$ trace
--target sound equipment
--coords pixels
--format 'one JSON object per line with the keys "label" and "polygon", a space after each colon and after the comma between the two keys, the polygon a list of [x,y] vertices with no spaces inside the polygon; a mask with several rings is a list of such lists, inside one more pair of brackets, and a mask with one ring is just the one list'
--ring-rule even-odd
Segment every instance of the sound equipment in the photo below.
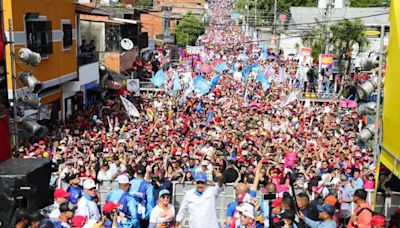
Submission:
{"label": "sound equipment", "polygon": [[175,45],[171,47],[170,55],[172,57],[170,58],[171,62],[179,62],[179,53],[178,46]]}
{"label": "sound equipment", "polygon": [[52,168],[52,163],[50,159],[25,159],[18,158],[14,159],[9,159],[0,163],[0,221],[1,227],[12,227],[12,221],[16,209],[20,207],[26,208],[31,211],[40,209],[52,203],[52,195],[50,191],[49,184]]}

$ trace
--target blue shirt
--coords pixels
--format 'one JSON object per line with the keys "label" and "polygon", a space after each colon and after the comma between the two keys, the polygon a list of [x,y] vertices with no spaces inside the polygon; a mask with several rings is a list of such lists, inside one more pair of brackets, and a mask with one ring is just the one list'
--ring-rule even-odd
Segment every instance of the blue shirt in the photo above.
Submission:
{"label": "blue shirt", "polygon": [[130,181],[131,187],[129,191],[130,194],[135,195],[135,193],[138,193],[139,188],[142,182],[146,185],[145,190],[146,188],[146,195],[142,197],[146,198],[144,199],[142,198],[137,200],[138,204],[139,203],[143,200],[147,201],[146,202],[146,205],[142,205],[146,207],[146,212],[145,219],[149,219],[150,215],[151,212],[155,205],[154,194],[154,187],[149,183],[145,182],[145,180],[140,178],[136,178]]}
{"label": "blue shirt", "polygon": [[69,200],[72,204],[77,204],[78,200],[82,195],[83,192],[81,187],[80,186],[76,186],[76,187],[71,185],[71,186],[68,187],[67,192],[70,193]]}
{"label": "blue shirt", "polygon": [[363,180],[360,178],[354,178],[353,181],[354,188],[357,190],[358,189],[363,189],[363,184],[364,186]]}
{"label": "blue shirt", "polygon": [[[131,196],[126,192],[121,189],[118,189],[114,191],[109,193],[106,198],[106,202],[111,202],[118,203],[122,204],[122,211],[127,215],[126,218],[118,222],[118,228],[139,227],[139,222],[136,209],[137,207],[137,202],[135,198]],[[123,211],[124,209],[128,211]]]}
{"label": "blue shirt", "polygon": [[315,221],[310,219],[306,217],[305,216],[304,221],[310,228],[336,228],[336,222],[334,220],[322,221]]}

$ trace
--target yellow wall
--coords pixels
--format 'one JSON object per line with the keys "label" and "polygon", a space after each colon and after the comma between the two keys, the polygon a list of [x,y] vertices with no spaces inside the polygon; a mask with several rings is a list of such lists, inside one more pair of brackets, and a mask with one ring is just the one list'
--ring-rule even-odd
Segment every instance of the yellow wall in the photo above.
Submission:
{"label": "yellow wall", "polygon": [[[9,29],[8,22],[9,17],[13,20],[13,28],[14,32],[24,32],[25,22],[24,15],[29,12],[33,12],[38,13],[42,16],[46,16],[48,21],[52,21],[52,30],[62,30],[61,20],[69,19],[73,29],[76,33],[75,7],[74,0],[3,0],[4,8],[4,26],[7,34]],[[57,41],[53,35],[53,53],[43,59],[39,66],[35,67],[26,66],[24,63],[17,59],[16,76],[21,70],[30,71],[39,80],[43,82],[58,78],[64,75],[71,74],[77,71],[76,50],[77,41],[74,38],[71,49],[67,51],[62,51],[62,40]],[[9,45],[6,46],[6,56],[8,77],[11,77],[10,52]],[[15,53],[17,53],[20,48],[26,45],[16,44],[15,47]],[[10,78],[8,88],[11,89],[11,80]],[[18,87],[21,87],[21,83],[18,83]]]}
{"label": "yellow wall", "polygon": [[[387,66],[387,72],[385,77],[384,88],[383,124],[383,146],[393,153],[398,158],[400,158],[400,142],[399,138],[400,122],[400,92],[399,88],[400,82],[400,78],[399,74],[400,70],[400,13],[400,1],[391,1],[390,18],[390,31]],[[400,163],[397,163],[397,167],[394,167],[394,158],[384,149],[382,149],[381,156],[381,162],[395,174],[400,175]]]}

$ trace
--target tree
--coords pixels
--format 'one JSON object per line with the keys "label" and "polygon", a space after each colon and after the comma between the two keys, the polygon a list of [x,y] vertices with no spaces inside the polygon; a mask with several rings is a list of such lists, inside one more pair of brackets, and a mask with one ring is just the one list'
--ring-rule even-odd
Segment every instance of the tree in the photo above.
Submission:
{"label": "tree", "polygon": [[189,11],[188,13],[184,15],[182,19],[180,20],[178,26],[175,28],[175,32],[177,43],[180,46],[190,45],[194,45],[200,35],[204,33],[204,23],[196,17],[193,13]]}
{"label": "tree", "polygon": [[153,0],[137,0],[136,2],[136,6],[140,8],[151,6],[153,5]]}
{"label": "tree", "polygon": [[352,7],[380,7],[389,6],[389,0],[350,0],[350,3]]}
{"label": "tree", "polygon": [[347,67],[342,78],[341,88],[340,93],[343,88],[343,84],[344,80],[349,73],[351,65],[352,47],[357,44],[359,46],[359,50],[362,50],[368,46],[368,41],[364,32],[365,31],[365,27],[362,21],[358,19],[354,21],[344,20],[337,23],[331,26],[330,29],[332,35],[329,42],[333,45],[335,53],[337,54],[339,62],[339,74],[343,73],[342,72],[342,59],[347,60]]}
{"label": "tree", "polygon": [[324,37],[324,27],[320,26],[321,27],[314,27],[302,33],[301,38],[302,45],[306,47],[312,48],[312,58],[317,59],[319,55],[320,54],[324,52],[325,45],[327,40]]}

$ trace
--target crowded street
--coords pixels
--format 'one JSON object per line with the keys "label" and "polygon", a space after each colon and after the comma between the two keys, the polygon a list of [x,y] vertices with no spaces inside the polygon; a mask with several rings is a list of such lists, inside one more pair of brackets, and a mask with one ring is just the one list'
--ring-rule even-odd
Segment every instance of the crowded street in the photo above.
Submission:
{"label": "crowded street", "polygon": [[[326,64],[310,55],[290,55],[271,43],[271,38],[260,38],[259,31],[232,17],[237,7],[235,0],[208,0],[204,13],[207,20],[203,33],[196,41],[196,46],[179,47],[177,58],[171,49],[155,48],[146,57],[140,56],[130,59],[132,67],[129,78],[150,86],[132,92],[123,82],[119,87],[108,66],[100,67],[100,74],[107,85],[92,102],[86,102],[79,111],[73,111],[62,120],[50,125],[46,133],[19,141],[12,157],[16,159],[48,159],[52,168],[49,181],[51,200],[46,206],[33,210],[28,206],[15,209],[13,224],[6,227],[25,227],[90,228],[99,227],[184,228],[229,228],[272,227],[294,228],[379,227],[400,228],[400,199],[398,174],[393,173],[397,166],[390,168],[378,162],[379,156],[375,151],[379,146],[359,132],[376,120],[365,116],[358,106],[365,100],[379,102],[380,96],[363,93],[369,99],[362,99],[358,88],[364,88],[366,82],[385,77],[386,60],[381,61],[377,70],[350,73],[346,77],[335,71],[333,62]],[[96,48],[91,40],[90,44],[83,43],[78,49],[85,54],[86,62]],[[379,211],[376,205],[376,196],[383,202]]]}

